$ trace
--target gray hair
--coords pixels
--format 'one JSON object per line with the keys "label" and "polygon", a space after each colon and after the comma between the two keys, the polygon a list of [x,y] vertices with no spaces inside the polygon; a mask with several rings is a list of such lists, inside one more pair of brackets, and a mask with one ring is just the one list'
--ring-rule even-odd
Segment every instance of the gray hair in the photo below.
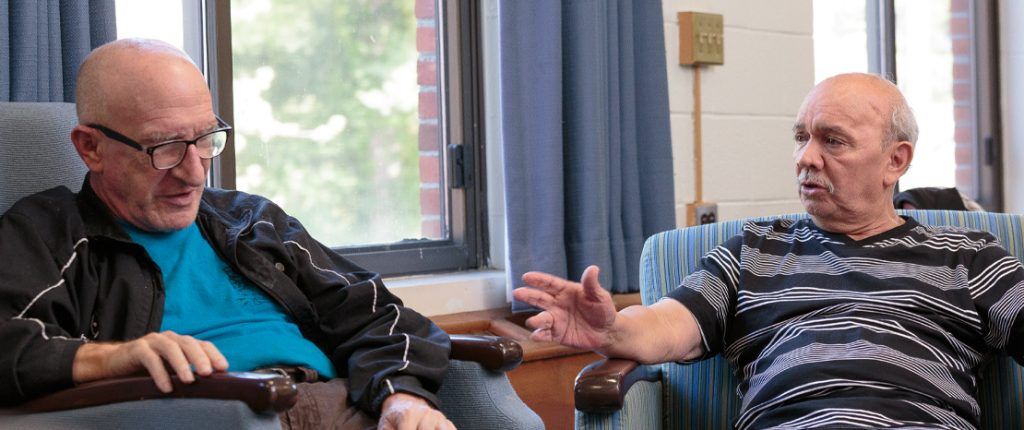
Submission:
{"label": "gray hair", "polygon": [[916,142],[919,134],[919,129],[913,112],[906,100],[900,93],[894,101],[892,105],[892,112],[889,126],[886,132],[884,144],[886,146],[899,141],[907,141],[916,146]]}
{"label": "gray hair", "polygon": [[851,75],[860,75],[874,80],[881,85],[888,88],[891,94],[891,116],[889,126],[885,133],[883,144],[887,148],[890,144],[901,141],[907,141],[916,146],[919,133],[919,129],[913,112],[906,99],[893,81],[881,75],[869,73],[854,73]]}

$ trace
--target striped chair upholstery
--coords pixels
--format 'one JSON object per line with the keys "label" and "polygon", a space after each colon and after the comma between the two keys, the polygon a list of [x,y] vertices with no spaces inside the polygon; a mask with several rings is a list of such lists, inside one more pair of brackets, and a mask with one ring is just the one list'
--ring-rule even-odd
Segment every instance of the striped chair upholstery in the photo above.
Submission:
{"label": "striped chair upholstery", "polygon": [[[645,382],[634,386],[626,396],[627,408],[611,414],[591,414],[576,412],[576,428],[583,429],[659,428],[650,426],[650,415],[661,416],[660,428],[701,430],[730,428],[739,408],[740,400],[736,393],[737,381],[725,359],[717,357],[686,366],[671,363],[648,367],[647,372],[660,374],[661,381],[657,383]],[[653,236],[646,242],[641,258],[641,294],[644,305],[652,304],[682,283],[683,278],[697,267],[700,258],[714,247],[740,232],[746,220],[736,220],[663,232]],[[981,372],[978,395],[982,410],[982,429],[1024,429],[1024,370],[1006,355],[994,358]],[[978,212],[920,210],[904,212],[926,225],[951,225],[991,232],[1011,254],[1020,258],[1024,257],[1024,232],[1020,215]],[[806,214],[781,215],[781,218],[802,219]],[[653,386],[660,386],[661,393],[651,393]],[[633,414],[649,415],[640,418]]]}

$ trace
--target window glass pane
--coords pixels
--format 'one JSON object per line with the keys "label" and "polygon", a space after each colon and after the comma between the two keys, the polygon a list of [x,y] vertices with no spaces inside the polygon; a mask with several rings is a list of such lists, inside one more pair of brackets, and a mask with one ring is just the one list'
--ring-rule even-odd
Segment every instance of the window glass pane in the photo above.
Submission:
{"label": "window glass pane", "polygon": [[118,38],[144,38],[161,40],[184,50],[183,21],[183,0],[148,0],[146,1],[121,1],[115,2],[116,25]]}
{"label": "window glass pane", "polygon": [[815,81],[819,82],[824,79],[841,73],[856,72],[868,72],[867,26],[865,18],[866,6],[864,1],[842,0],[814,0],[813,5],[814,22],[813,29],[815,64]]}
{"label": "window glass pane", "polygon": [[236,0],[231,3],[236,177],[238,189],[269,197],[302,222],[320,240],[332,246],[379,244],[412,239],[447,238],[441,164],[437,63],[436,20],[432,2],[361,0]]}
{"label": "window glass pane", "polygon": [[[920,134],[910,169],[900,182],[900,189],[928,186],[959,187],[970,195],[973,181],[973,93],[970,70],[971,56],[971,40],[967,2],[951,2],[947,0],[896,0],[895,4],[896,62],[898,85],[907,98],[919,124]],[[956,3],[961,10],[953,12],[951,3]]]}

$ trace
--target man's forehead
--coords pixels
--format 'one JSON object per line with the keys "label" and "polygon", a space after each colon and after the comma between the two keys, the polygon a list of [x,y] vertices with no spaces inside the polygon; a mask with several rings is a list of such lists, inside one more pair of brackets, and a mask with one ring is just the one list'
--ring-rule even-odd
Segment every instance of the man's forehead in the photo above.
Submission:
{"label": "man's forehead", "polygon": [[853,94],[823,94],[818,97],[811,97],[804,105],[798,116],[794,129],[808,130],[806,129],[825,130],[836,129],[840,130],[865,124],[879,124],[884,122],[885,114],[879,104],[870,97]]}
{"label": "man's forehead", "polygon": [[862,122],[856,115],[852,115],[848,110],[840,106],[839,108],[824,106],[812,106],[801,113],[794,125],[794,130],[807,131],[829,131],[842,130],[850,126],[854,126]]}
{"label": "man's forehead", "polygon": [[831,122],[827,120],[816,120],[806,123],[799,121],[793,125],[793,132],[809,132],[817,134],[831,134],[835,133],[842,134],[846,134],[850,132],[849,128],[840,122]]}

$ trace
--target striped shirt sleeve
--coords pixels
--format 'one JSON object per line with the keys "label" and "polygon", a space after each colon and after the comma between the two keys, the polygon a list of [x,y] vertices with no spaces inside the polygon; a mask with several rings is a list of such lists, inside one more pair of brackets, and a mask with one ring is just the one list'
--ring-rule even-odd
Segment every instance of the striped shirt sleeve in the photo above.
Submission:
{"label": "striped shirt sleeve", "polygon": [[702,339],[704,354],[695,360],[702,360],[713,356],[723,350],[725,336],[736,302],[740,271],[739,257],[742,244],[742,236],[735,236],[705,255],[701,260],[698,269],[686,277],[681,285],[669,293],[668,297],[677,300],[695,316]]}
{"label": "striped shirt sleeve", "polygon": [[1020,363],[1024,364],[1024,297],[1024,267],[1019,259],[1007,253],[1005,249],[997,245],[995,238],[988,237],[990,245],[979,249],[970,263],[969,290],[979,314],[986,323],[985,330],[985,344],[995,350],[1004,350]]}

